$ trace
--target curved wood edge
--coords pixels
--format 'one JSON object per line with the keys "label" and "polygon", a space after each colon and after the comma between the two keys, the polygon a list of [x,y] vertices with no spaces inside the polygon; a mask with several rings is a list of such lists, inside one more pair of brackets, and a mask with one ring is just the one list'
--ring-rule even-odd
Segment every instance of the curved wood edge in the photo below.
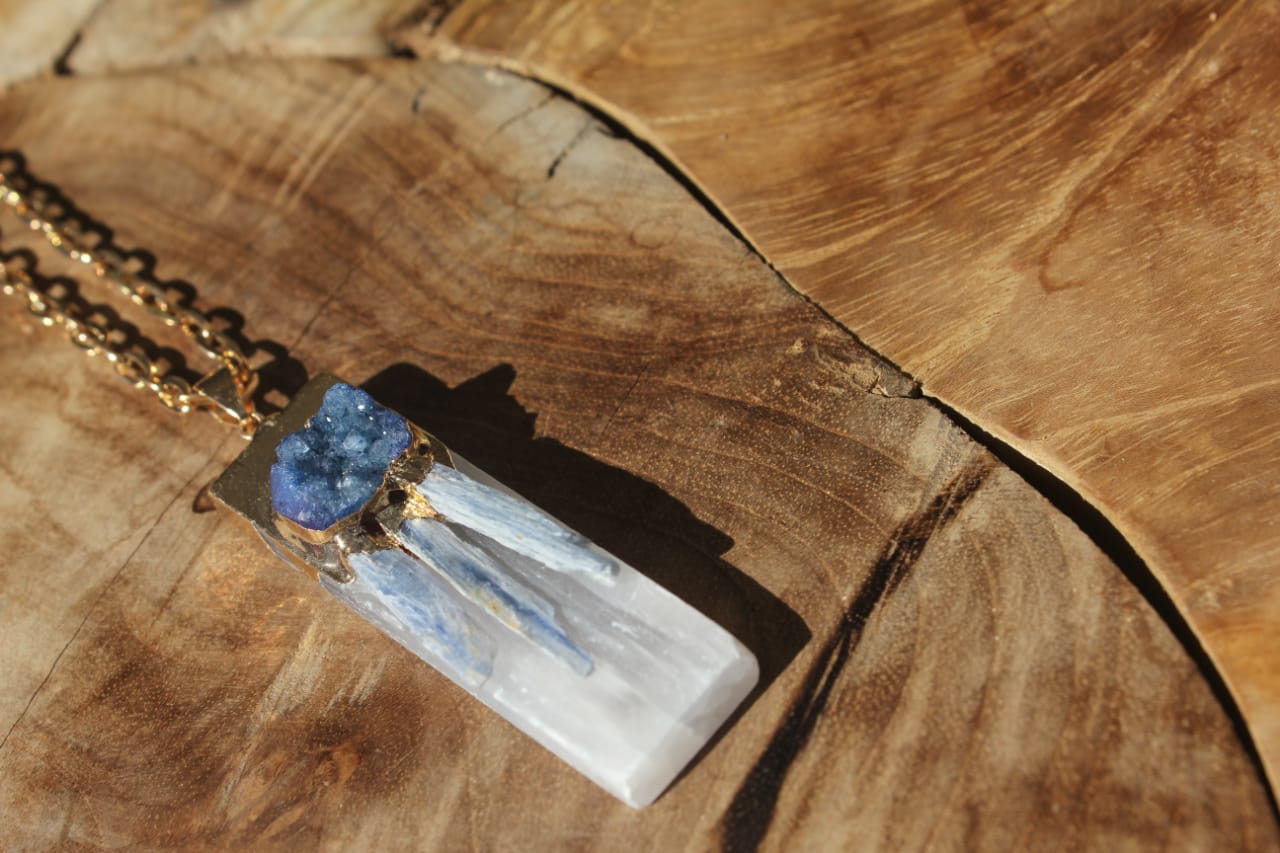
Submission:
{"label": "curved wood edge", "polygon": [[9,734],[0,750],[0,807],[16,845],[285,846],[659,846],[871,847],[1096,845],[1268,847],[1280,829],[1227,719],[1184,651],[1124,577],[1072,524],[925,401],[883,394],[904,381],[778,280],[650,160],[572,104],[527,81],[471,67],[422,62],[330,63],[291,60],[31,84],[0,102],[0,128],[36,169],[128,245],[148,248],[165,280],[194,283],[202,306],[234,306],[269,360],[268,383],[287,390],[302,365],[340,370],[444,439],[725,624],[759,653],[768,685],[718,744],[652,809],[636,813],[612,801],[284,568],[229,520],[199,512],[198,491],[236,452],[211,420],[179,421],[103,376],[63,341],[27,323],[0,340],[7,387],[0,422],[10,448],[0,472],[11,503],[0,524],[22,559],[0,566],[6,620],[3,705]]}
{"label": "curved wood edge", "polygon": [[[1273,278],[1280,222],[1257,202],[1258,188],[1280,181],[1264,149],[1278,133],[1269,48],[1280,29],[1275,15],[1256,6],[1189,3],[1119,19],[1075,3],[1047,18],[1017,4],[965,4],[965,16],[920,2],[893,15],[860,14],[858,5],[798,4],[782,15],[736,8],[729,29],[708,35],[727,12],[714,2],[660,12],[641,2],[607,9],[592,3],[561,14],[539,4],[517,9],[471,0],[433,31],[405,31],[402,42],[423,55],[493,64],[543,81],[597,108],[665,158],[795,286],[873,348],[920,380],[923,389],[1081,494],[1123,533],[1180,610],[1229,686],[1274,784],[1280,756],[1280,574],[1280,542],[1270,523],[1280,501],[1265,472],[1274,472],[1280,354],[1266,318],[1276,316]],[[1064,138],[1038,156],[1011,159],[1019,120],[1060,131]],[[803,89],[805,79],[834,99],[843,73],[869,121],[852,122]],[[1032,186],[1018,207],[1010,197],[984,210],[983,182]],[[1187,305],[1171,316],[1159,293],[1124,286],[1154,276]],[[876,112],[871,92],[916,85],[892,103],[904,125]],[[950,133],[935,146],[903,148],[902,133]],[[1177,163],[1203,160],[1182,203]],[[1095,388],[1071,369],[1085,340]],[[991,164],[956,171],[966,143]],[[1044,286],[1045,277],[1098,282],[1091,288]],[[1093,259],[1108,253],[1135,260],[1102,270]],[[680,49],[704,36],[715,46],[705,55]],[[805,215],[787,215],[795,191],[807,198]],[[840,71],[819,78],[821,64],[838,59]],[[1105,77],[1085,66],[1108,56]],[[1065,59],[1050,45],[1082,45]],[[1018,80],[990,77],[1001,69],[1018,69]],[[914,175],[928,171],[933,156],[935,185]],[[948,92],[931,114],[930,92]],[[945,70],[927,59],[946,56]]]}

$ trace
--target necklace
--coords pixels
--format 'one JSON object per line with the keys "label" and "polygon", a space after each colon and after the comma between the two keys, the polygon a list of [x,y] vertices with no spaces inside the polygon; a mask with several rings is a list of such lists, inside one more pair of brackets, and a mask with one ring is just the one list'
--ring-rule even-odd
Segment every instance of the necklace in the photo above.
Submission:
{"label": "necklace", "polygon": [[0,255],[0,290],[21,299],[44,325],[62,329],[72,344],[107,361],[124,380],[180,414],[201,410],[238,429],[251,443],[209,489],[215,501],[247,523],[277,556],[305,573],[337,599],[615,796],[636,808],[652,802],[703,747],[755,685],[759,674],[754,656],[719,626],[633,569],[471,465],[425,430],[375,401],[368,393],[329,374],[316,374],[280,412],[266,417],[255,408],[258,373],[235,341],[185,300],[170,299],[164,288],[126,270],[122,262],[78,235],[70,210],[20,167],[0,171],[0,200],[33,231],[120,296],[190,338],[214,366],[197,381],[189,382],[79,305],[66,285],[39,276],[31,255]]}

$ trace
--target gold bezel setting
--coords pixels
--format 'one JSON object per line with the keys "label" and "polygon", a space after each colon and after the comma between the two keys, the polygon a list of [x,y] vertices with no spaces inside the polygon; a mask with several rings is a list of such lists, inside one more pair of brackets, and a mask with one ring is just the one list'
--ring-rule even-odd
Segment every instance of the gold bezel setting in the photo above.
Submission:
{"label": "gold bezel setting", "polygon": [[277,447],[285,437],[305,427],[320,407],[328,390],[343,380],[323,372],[310,380],[283,411],[263,421],[248,447],[209,488],[212,497],[250,525],[281,556],[317,581],[321,574],[338,583],[348,583],[355,578],[348,557],[354,553],[374,551],[397,546],[391,535],[405,519],[439,516],[413,485],[420,482],[437,462],[453,468],[452,454],[438,439],[406,419],[411,438],[407,449],[388,465],[382,484],[363,506],[323,530],[310,530],[279,514],[272,506],[270,492],[262,486],[270,480],[271,466],[275,463]]}

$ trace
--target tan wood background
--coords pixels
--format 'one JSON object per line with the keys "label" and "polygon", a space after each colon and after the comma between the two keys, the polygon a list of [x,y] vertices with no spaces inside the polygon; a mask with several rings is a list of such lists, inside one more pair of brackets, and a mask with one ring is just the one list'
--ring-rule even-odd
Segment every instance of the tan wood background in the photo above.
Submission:
{"label": "tan wood background", "polygon": [[[307,370],[334,369],[367,387],[726,625],[761,656],[766,682],[748,709],[656,806],[636,813],[611,800],[273,559],[234,523],[204,509],[198,493],[240,446],[214,423],[171,417],[9,306],[0,343],[4,568],[0,568],[0,847],[156,847],[573,849],[1108,848],[1269,849],[1280,840],[1264,780],[1172,611],[1151,600],[1072,522],[917,393],[916,384],[794,291],[675,178],[714,185],[695,169],[674,177],[647,151],[539,83],[457,59],[261,59],[268,32],[276,55],[315,54],[314,44],[394,31],[432,53],[485,27],[546,46],[534,26],[504,30],[508,9],[366,7],[367,16],[273,16],[274,3],[209,6],[182,25],[151,15],[152,48],[117,33],[150,5],[107,0],[84,25],[78,45],[26,43],[73,74],[15,83],[0,100],[2,139],[126,246],[154,254],[156,274],[240,315],[278,402]],[[259,24],[247,47],[191,35],[233,15]],[[823,198],[805,192],[774,212],[780,227],[828,212]],[[564,32],[617,19],[564,6]],[[724,208],[795,284],[798,278],[730,204]],[[910,328],[945,342],[953,327],[924,312]],[[1117,370],[1098,346],[1076,372]],[[385,41],[371,36],[347,53],[387,54]],[[863,335],[846,307],[820,296],[838,318]],[[956,286],[982,284],[957,266]],[[697,87],[670,85],[673,103]],[[44,253],[40,269],[65,271]],[[4,246],[18,236],[0,220]]]}
{"label": "tan wood background", "polygon": [[964,416],[1069,483],[1119,527],[1179,605],[1236,695],[1267,765],[1280,774],[1280,452],[1280,113],[1280,7],[1275,2],[963,0],[634,3],[464,0],[439,28],[421,28],[407,38],[423,52],[481,51],[490,61],[548,79],[614,113],[691,175],[791,283]]}

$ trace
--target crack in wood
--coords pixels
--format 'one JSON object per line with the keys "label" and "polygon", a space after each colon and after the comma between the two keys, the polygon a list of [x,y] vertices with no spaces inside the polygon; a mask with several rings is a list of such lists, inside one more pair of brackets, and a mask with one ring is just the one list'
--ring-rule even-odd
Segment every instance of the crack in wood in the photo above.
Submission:
{"label": "crack in wood", "polygon": [[1267,796],[1274,816],[1280,821],[1280,804],[1268,781],[1261,755],[1241,709],[1218,667],[1167,590],[1132,544],[1100,509],[1069,484],[1018,450],[942,401],[925,393],[925,399],[942,411],[951,421],[1028,484],[1081,530],[1113,563],[1160,617],[1193,662],[1226,714]]}
{"label": "crack in wood", "polygon": [[[279,328],[294,330],[314,322],[307,341],[325,324],[314,320],[316,281],[331,280],[335,268],[360,269],[371,235],[380,247],[387,215],[415,234],[409,245],[386,244],[387,264],[367,271],[393,302],[374,316],[379,335],[352,334],[339,322],[326,342],[330,357],[346,361],[404,359],[410,381],[388,379],[384,387],[422,386],[425,378],[408,362],[432,364],[452,379],[476,363],[505,358],[522,371],[521,395],[547,415],[565,413],[567,422],[556,434],[583,444],[601,414],[611,413],[606,433],[618,432],[619,465],[643,465],[654,481],[688,495],[691,505],[726,532],[707,555],[735,546],[745,570],[740,582],[756,581],[792,600],[800,612],[822,624],[808,662],[792,671],[787,666],[808,635],[802,622],[787,654],[777,653],[779,620],[734,597],[721,600],[721,585],[698,587],[700,576],[719,578],[727,562],[703,570],[703,557],[670,563],[647,542],[687,542],[666,513],[650,507],[651,491],[622,489],[617,498],[610,482],[596,483],[594,466],[559,482],[585,483],[609,497],[609,507],[580,511],[625,547],[650,555],[655,567],[695,589],[693,604],[715,608],[769,643],[769,673],[785,673],[785,691],[768,690],[719,747],[704,757],[658,811],[639,818],[658,846],[682,843],[708,847],[707,830],[726,840],[728,818],[718,813],[732,800],[742,812],[756,803],[745,794],[744,773],[778,735],[777,726],[790,725],[789,741],[772,750],[777,786],[757,782],[751,791],[768,797],[758,833],[745,816],[732,838],[812,846],[816,837],[836,846],[876,841],[867,828],[883,815],[907,817],[897,825],[939,827],[939,837],[973,816],[973,838],[998,846],[997,833],[1024,820],[1049,844],[1066,832],[1124,832],[1140,839],[1153,821],[1187,837],[1186,829],[1221,832],[1233,822],[1230,784],[1257,800],[1247,764],[1241,760],[1212,702],[1159,623],[1080,537],[1023,485],[992,464],[993,477],[978,505],[969,506],[960,525],[939,536],[903,528],[903,517],[922,514],[940,486],[963,465],[953,463],[935,473],[922,488],[919,475],[930,469],[940,441],[951,442],[949,459],[984,456],[966,442],[946,419],[920,402],[894,402],[861,398],[857,388],[889,383],[877,364],[866,368],[850,337],[769,283],[777,281],[729,239],[651,166],[654,195],[620,194],[601,170],[562,169],[553,183],[539,181],[551,155],[576,128],[569,122],[536,123],[556,133],[546,146],[522,145],[517,135],[470,158],[450,132],[455,126],[477,131],[461,139],[480,137],[513,108],[484,113],[484,123],[474,129],[475,106],[494,93],[526,106],[540,95],[514,80],[503,83],[474,64],[463,73],[403,62],[323,63],[268,63],[253,72],[263,91],[324,89],[326,100],[275,101],[282,125],[303,120],[339,97],[351,74],[386,75],[390,96],[379,100],[363,120],[369,135],[347,136],[340,170],[324,169],[315,197],[321,209],[298,208],[309,237],[332,243],[334,256],[297,261],[293,245],[258,248],[236,239],[252,265],[258,252],[278,252],[281,263],[255,278]],[[487,821],[484,792],[509,788],[506,767],[534,773],[540,768],[510,732],[509,745],[491,731],[475,708],[449,701],[416,675],[385,685],[359,713],[330,713],[335,701],[316,697],[260,733],[252,753],[243,756],[230,810],[219,815],[214,787],[239,758],[233,746],[228,754],[223,726],[242,724],[256,691],[274,683],[266,671],[276,642],[292,641],[306,608],[276,610],[263,619],[261,601],[295,601],[290,586],[242,582],[235,601],[220,602],[217,614],[201,606],[206,598],[188,600],[185,616],[152,626],[135,618],[156,611],[150,599],[111,624],[100,616],[81,635],[94,634],[94,642],[78,642],[63,659],[45,692],[59,700],[34,707],[42,726],[29,722],[14,736],[15,749],[5,749],[5,777],[24,784],[7,813],[44,838],[60,827],[50,816],[65,805],[56,798],[72,777],[94,820],[79,817],[72,837],[83,844],[147,834],[158,843],[206,838],[284,838],[301,844],[322,834],[331,839],[375,816],[391,785],[396,797],[408,792],[420,819],[400,826],[423,844],[457,846],[484,836],[495,846],[507,826]],[[927,651],[943,660],[989,653],[1020,664],[1013,672],[974,665],[961,681],[963,687],[992,690],[993,701],[1025,695],[1019,674],[1080,672],[1082,681],[1049,682],[1058,692],[1027,690],[1017,717],[1029,727],[1009,734],[1008,726],[963,702],[951,684],[943,701],[952,723],[961,727],[976,713],[977,724],[950,733],[978,744],[992,731],[1011,738],[1001,755],[993,757],[957,744],[952,764],[943,753],[950,745],[933,725],[898,727],[895,740],[881,731],[892,766],[872,767],[882,747],[849,755],[827,754],[833,743],[872,732],[876,699],[893,720],[911,720],[916,709],[933,707],[933,697],[920,692],[885,695],[861,673],[884,665],[883,653],[905,651],[894,639],[911,612],[968,614],[952,608],[955,594],[969,592],[979,607],[991,599],[992,617],[957,621],[967,631],[962,649],[947,643]],[[548,443],[538,438],[510,448],[507,434],[533,436],[532,415],[524,410],[503,420],[511,379],[495,391],[469,397],[467,404],[444,408],[444,419],[465,435],[477,429],[476,447],[503,445],[494,451],[539,488],[557,489],[540,485],[543,472],[559,472],[560,455],[536,455]],[[473,249],[507,226],[502,195],[527,187],[547,193],[552,211],[588,196],[594,204],[617,197],[616,207],[602,217],[594,206],[582,207],[586,228],[568,229],[564,220],[535,211],[516,225],[541,238],[536,252]],[[141,75],[137,79],[51,86],[47,102],[68,118],[64,124],[46,122],[30,133],[37,142],[55,129],[58,146],[74,143],[77,129],[113,128],[110,118],[93,113],[89,97],[77,110],[66,110],[59,99],[69,90],[135,88],[140,102],[174,90]],[[200,184],[188,175],[217,176],[218,167],[195,156],[190,163],[159,163],[155,182],[139,185],[140,199],[163,192],[155,210],[181,209],[201,202]],[[209,92],[181,79],[194,108],[166,118],[183,134],[230,91],[243,91],[243,69],[226,72],[202,69],[189,75]],[[197,640],[212,639],[251,647],[234,674],[225,674],[204,653],[185,657],[191,672],[152,666],[162,643],[183,641],[184,656]],[[689,241],[637,252],[627,236],[642,218],[678,210],[691,234]],[[1148,653],[1162,653],[1168,672],[1186,680],[1180,685],[1158,664],[1149,672],[1156,690],[1145,691],[1142,709],[1115,699],[1104,672],[1143,673]],[[681,404],[670,410],[644,408],[644,418],[629,417],[631,388],[611,402],[628,378],[641,390],[655,381],[678,392],[658,395]],[[1100,621],[1103,635],[1051,648],[1034,646],[1047,627],[1048,608],[1033,611],[1019,606],[1033,592],[1036,604],[1051,604],[1058,629],[1086,634]],[[614,826],[624,846],[637,827],[593,805],[588,823],[599,846],[608,847]],[[354,744],[365,764],[345,789],[327,757]],[[337,697],[350,679],[368,676],[367,661],[382,661],[382,655],[351,650],[360,667],[339,672],[324,689]],[[954,799],[912,787],[914,772],[934,780],[959,765]],[[566,777],[552,799],[571,821],[583,819],[573,794],[587,783]],[[562,819],[544,810],[542,825],[509,830],[516,846],[527,845],[532,833],[554,839]],[[163,826],[136,824],[138,797],[166,805],[174,817]],[[794,480],[777,479],[777,492],[761,495],[758,459],[766,466],[794,463]],[[276,184],[274,173],[264,166],[243,195],[262,208]],[[1015,587],[1039,566],[1056,567],[1065,560],[1066,572],[1048,572],[998,602],[984,584]],[[419,100],[430,134],[403,112],[421,86],[440,86],[440,95]],[[1035,536],[993,508],[1026,510],[1050,528]],[[1080,739],[1115,724],[1094,758],[1070,754]],[[547,358],[548,336],[562,330],[580,357]],[[660,350],[664,360],[642,379],[628,376],[636,356]],[[29,738],[30,748],[18,749],[18,741],[58,725],[68,732],[107,732],[101,737]],[[154,787],[137,795],[137,784],[119,772],[137,766],[164,766],[165,774],[142,774]],[[342,796],[341,814],[310,797],[313,779]],[[1042,805],[1075,802],[1106,803],[1111,810],[1098,815],[1084,807],[1049,816]],[[382,177],[394,166],[395,183],[377,182],[378,196],[351,185],[350,175]],[[425,328],[418,315],[441,301],[449,308],[441,329]],[[506,755],[504,768],[489,767],[470,755],[474,731],[477,747]],[[663,311],[600,314],[591,310],[597,298],[610,308],[663,305]],[[1056,736],[1069,764],[1048,761],[1035,749]],[[589,138],[593,149],[606,148],[636,169],[641,161],[627,145],[609,146]],[[332,320],[337,306],[363,311],[364,301],[347,290],[323,313]],[[126,657],[128,663],[101,685],[96,661]],[[1153,780],[1140,774],[1168,754],[1180,761]],[[86,698],[95,720],[83,719],[62,691]],[[1140,768],[1126,776],[1118,754],[1138,750]],[[828,573],[825,580],[798,573],[807,556]],[[257,234],[260,217],[249,216],[228,234]],[[456,820],[459,799],[480,805],[468,821]],[[1039,718],[1059,710],[1068,715],[1060,732]],[[578,289],[585,283],[605,289],[585,306]],[[804,341],[795,353],[813,361],[811,365],[782,355],[792,340]],[[78,181],[87,185],[99,180],[108,157]],[[427,185],[419,176],[436,176],[456,157],[458,169]],[[423,411],[437,411],[427,403],[438,398],[426,393],[412,398]],[[898,751],[918,747],[920,759],[913,767]],[[1026,794],[1025,778],[1040,782],[1041,795]],[[1224,846],[1248,847],[1250,827],[1236,820],[1245,843]],[[401,204],[421,188],[427,204]],[[1089,774],[1086,798],[1074,773]],[[651,292],[637,293],[636,281],[654,282]],[[828,643],[832,630],[844,633],[843,645]],[[50,656],[62,642],[60,635],[44,645]],[[795,454],[778,461],[772,454],[780,446]],[[909,686],[921,687],[920,670],[912,669]],[[899,461],[893,451],[925,448]],[[642,209],[625,203],[628,197],[646,201]],[[113,735],[98,717],[121,728]],[[508,168],[513,154],[522,159],[517,169]],[[921,573],[903,585],[913,566]],[[688,549],[673,546],[669,553],[683,555]],[[432,738],[419,736],[429,722]],[[169,607],[183,606],[180,592]],[[127,603],[118,594],[106,604]],[[126,179],[138,169],[120,168]],[[959,507],[941,513],[954,519]],[[245,261],[231,250],[227,260]],[[417,179],[406,193],[402,183]],[[486,191],[496,185],[497,201]],[[1126,821],[1112,823],[1121,810]],[[1189,699],[1176,695],[1182,685]],[[1196,811],[1207,800],[1210,811]]]}
{"label": "crack in wood", "polygon": [[964,466],[928,503],[903,521],[893,533],[828,642],[824,645],[786,717],[736,793],[722,820],[722,841],[725,851],[755,850],[768,832],[786,776],[808,743],[844,669],[859,645],[863,630],[874,613],[894,593],[922,555],[930,540],[948,526],[985,482],[995,466],[995,460],[984,453]]}
{"label": "crack in wood", "polygon": [[[1274,811],[1280,819],[1280,807],[1269,784],[1261,757],[1234,695],[1176,604],[1136,550],[1099,506],[1092,504],[1047,467],[1020,452],[984,428],[959,415],[952,407],[928,392],[917,378],[861,340],[857,333],[808,294],[798,289],[745,233],[730,216],[677,162],[644,136],[642,130],[626,124],[623,111],[610,112],[608,102],[587,99],[588,93],[578,93],[531,65],[463,47],[435,34],[434,29],[429,40],[434,56],[445,62],[460,62],[498,69],[535,83],[579,106],[597,119],[611,135],[632,144],[686,190],[702,208],[777,276],[786,288],[878,360],[902,376],[906,391],[889,391],[879,380],[862,387],[866,392],[888,397],[924,397],[978,444],[1006,464],[1067,517],[1116,564],[1166,622],[1201,671],[1229,717],[1266,790]],[[781,731],[775,741],[785,738]]]}
{"label": "crack in wood", "polygon": [[155,519],[109,579],[103,585],[70,637],[55,657],[46,674],[32,693],[24,707],[0,741],[0,752],[4,749],[14,732],[26,717],[38,696],[48,683],[66,652],[77,639],[108,593],[144,546],[148,543],[164,518],[188,491],[196,480],[223,451],[227,443],[225,439],[216,445],[215,449],[198,469],[186,480],[160,512],[156,514]]}
{"label": "crack in wood", "polygon": [[551,162],[546,171],[546,178],[549,180],[553,178],[562,162],[596,124],[594,119],[588,119],[579,130],[563,147]]}

